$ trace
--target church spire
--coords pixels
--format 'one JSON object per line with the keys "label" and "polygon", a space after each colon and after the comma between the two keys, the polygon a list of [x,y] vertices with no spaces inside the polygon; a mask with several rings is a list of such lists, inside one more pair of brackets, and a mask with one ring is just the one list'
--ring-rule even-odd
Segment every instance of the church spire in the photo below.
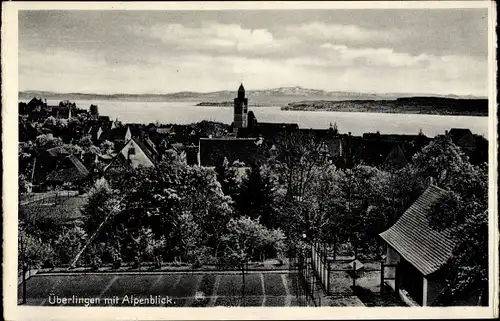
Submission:
{"label": "church spire", "polygon": [[242,83],[241,83],[239,88],[238,91],[238,99],[244,99],[245,97],[245,90]]}

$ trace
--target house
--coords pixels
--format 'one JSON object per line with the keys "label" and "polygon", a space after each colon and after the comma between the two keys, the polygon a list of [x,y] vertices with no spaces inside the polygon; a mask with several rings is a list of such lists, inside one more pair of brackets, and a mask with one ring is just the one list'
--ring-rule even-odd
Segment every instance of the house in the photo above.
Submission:
{"label": "house", "polygon": [[53,171],[58,167],[59,163],[72,154],[68,146],[64,145],[48,149],[42,153],[35,160],[32,175],[32,181],[33,185],[38,185],[43,184],[46,180],[49,173]]}
{"label": "house", "polygon": [[155,158],[147,147],[136,137],[132,137],[121,149],[111,161],[109,165],[104,169],[105,173],[109,168],[124,167],[131,167],[135,168],[139,166],[143,166],[148,167],[155,166],[156,163]]}
{"label": "house", "polygon": [[452,140],[454,144],[461,148],[464,153],[469,156],[473,153],[476,147],[476,140],[472,133],[469,129],[457,128],[453,128],[448,132],[446,133]]}
{"label": "house", "polygon": [[97,121],[100,126],[105,130],[110,130],[113,123],[112,121],[111,121],[109,116],[98,116],[98,117]]}
{"label": "house", "polygon": [[397,276],[397,280],[393,280],[386,282],[394,289],[400,289],[400,295],[406,298],[405,290],[409,297],[420,306],[431,306],[437,303],[445,287],[446,265],[456,245],[450,234],[450,230],[437,231],[430,226],[427,217],[431,210],[432,206],[438,203],[447,192],[431,183],[421,196],[416,200],[393,226],[379,235],[386,243],[386,265],[398,265],[398,268],[390,267],[386,272],[388,278]]}
{"label": "house", "polygon": [[72,154],[70,154],[57,164],[56,169],[52,171],[48,174],[45,182],[50,185],[60,185],[66,183],[75,183],[83,181],[88,178],[90,173],[80,160]]}
{"label": "house", "polygon": [[392,149],[388,154],[384,160],[382,164],[383,167],[388,168],[401,168],[405,166],[408,162],[408,161],[400,145],[401,144],[395,143]]}
{"label": "house", "polygon": [[32,112],[40,112],[46,108],[47,107],[47,103],[46,100],[42,100],[41,98],[33,97],[28,103],[28,110]]}
{"label": "house", "polygon": [[169,126],[171,127],[160,127],[156,128],[156,132],[161,135],[175,135],[175,132],[173,126]]}
{"label": "house", "polygon": [[96,145],[100,145],[98,144],[102,141],[101,138],[102,133],[103,135],[103,130],[101,126],[99,125],[92,125],[87,132],[87,133],[91,138],[91,139],[95,146]]}
{"label": "house", "polygon": [[260,141],[256,138],[245,138],[223,137],[218,138],[200,138],[199,143],[199,166],[213,167],[221,165],[225,157],[231,165],[236,161],[242,162],[248,165],[257,160],[258,148],[257,142]]}
{"label": "house", "polygon": [[120,126],[122,127],[117,127],[106,130],[98,137],[102,141],[107,140],[114,143],[115,144],[115,148],[120,149],[132,138],[132,134],[131,130],[129,126]]}

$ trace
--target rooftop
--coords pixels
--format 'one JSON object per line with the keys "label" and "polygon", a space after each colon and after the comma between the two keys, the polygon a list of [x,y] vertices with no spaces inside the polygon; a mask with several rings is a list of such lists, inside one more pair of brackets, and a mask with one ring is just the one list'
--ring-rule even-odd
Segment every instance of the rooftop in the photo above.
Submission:
{"label": "rooftop", "polygon": [[430,212],[433,205],[439,202],[441,198],[446,194],[446,191],[434,185],[430,185],[420,197],[415,201],[395,224],[386,231],[379,235],[406,260],[416,268],[424,275],[429,275],[441,268],[448,260],[451,257],[455,244],[450,235],[450,230],[438,231],[430,227],[427,217]]}

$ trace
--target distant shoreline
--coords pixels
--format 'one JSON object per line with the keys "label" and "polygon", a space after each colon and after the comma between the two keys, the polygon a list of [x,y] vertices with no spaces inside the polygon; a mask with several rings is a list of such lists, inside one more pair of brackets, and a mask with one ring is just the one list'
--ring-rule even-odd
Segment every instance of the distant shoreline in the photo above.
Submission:
{"label": "distant shoreline", "polygon": [[[195,106],[202,107],[232,107],[234,106],[234,102],[228,101],[224,101],[222,102],[202,102],[195,104]],[[261,104],[249,104],[249,107],[270,107],[269,105]]]}
{"label": "distant shoreline", "polygon": [[280,110],[291,111],[322,111],[345,112],[360,112],[383,113],[416,114],[443,115],[452,116],[488,116],[488,99],[460,99],[427,97],[412,97],[410,98],[399,98],[395,100],[357,100],[335,101],[306,101],[290,103],[286,106],[282,106]]}

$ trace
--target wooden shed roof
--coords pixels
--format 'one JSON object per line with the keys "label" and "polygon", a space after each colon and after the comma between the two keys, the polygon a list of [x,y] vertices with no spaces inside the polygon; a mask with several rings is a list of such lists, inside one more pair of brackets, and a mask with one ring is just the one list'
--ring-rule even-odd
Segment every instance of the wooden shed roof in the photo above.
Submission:
{"label": "wooden shed roof", "polygon": [[448,260],[451,257],[455,244],[450,235],[450,230],[438,231],[430,227],[427,217],[433,204],[436,204],[445,195],[446,191],[434,185],[430,185],[420,197],[415,201],[395,224],[386,231],[379,235],[406,260],[416,268],[424,275],[429,275],[441,268]]}

